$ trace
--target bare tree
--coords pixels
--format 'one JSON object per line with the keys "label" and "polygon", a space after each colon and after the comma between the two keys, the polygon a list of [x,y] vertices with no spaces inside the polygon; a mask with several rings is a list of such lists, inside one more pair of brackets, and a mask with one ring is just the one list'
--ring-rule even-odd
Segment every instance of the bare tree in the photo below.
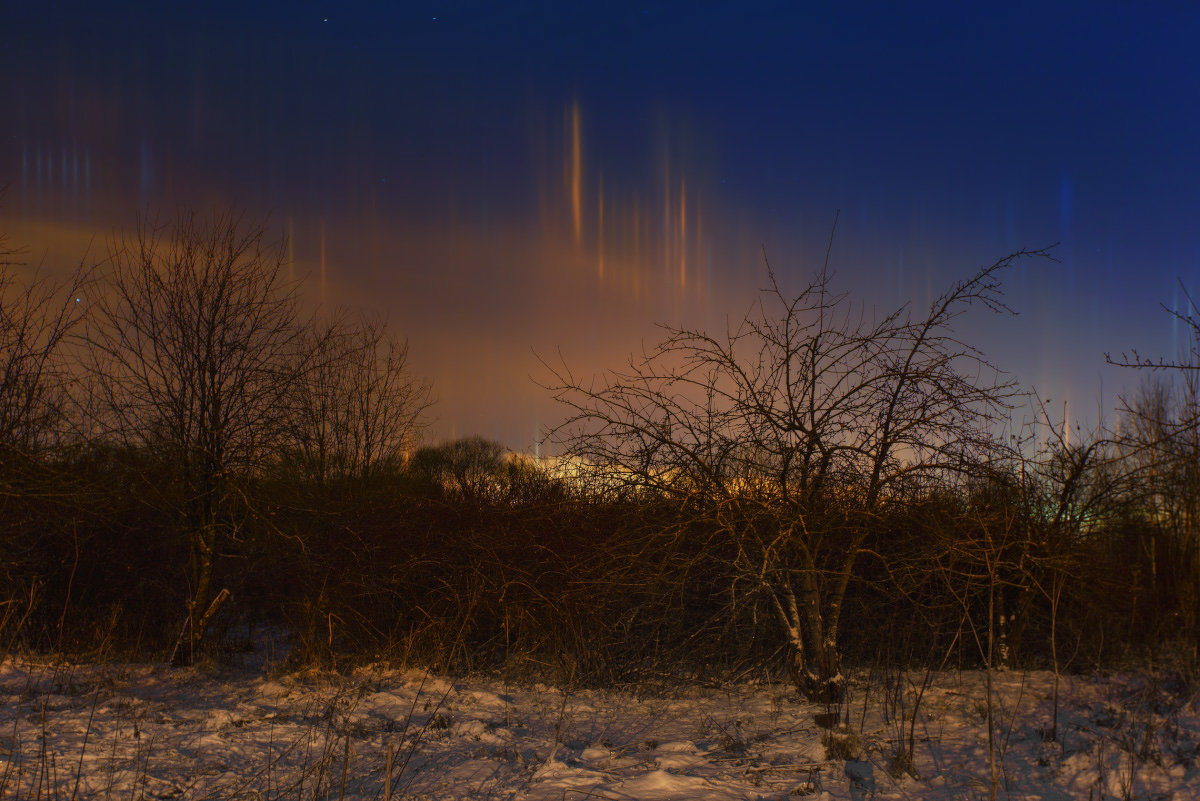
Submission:
{"label": "bare tree", "polygon": [[[1054,674],[1051,725],[1045,739],[1056,743],[1058,736],[1061,666],[1058,631],[1060,606],[1069,582],[1081,581],[1090,539],[1100,527],[1120,518],[1129,501],[1136,471],[1130,471],[1118,444],[1103,427],[1072,439],[1068,435],[1069,420],[1064,419],[1060,427],[1052,424],[1045,404],[1038,399],[1037,407],[1049,433],[1042,452],[1026,459],[1018,450],[1022,480],[1028,476],[1032,481],[1021,480],[1026,508],[1024,518],[1038,530],[1029,532],[1022,546],[1020,568],[1027,580],[1018,582],[1018,600],[1006,622],[1016,619],[1020,628],[1029,618],[1029,607],[1035,592],[1048,602],[1050,655]],[[1090,576],[1092,586],[1101,585],[1103,577]]]}
{"label": "bare tree", "polygon": [[71,337],[82,318],[84,306],[80,299],[90,281],[91,271],[82,266],[66,279],[56,280],[14,261],[20,255],[8,246],[6,237],[0,233],[0,629],[5,630],[7,645],[14,645],[26,623],[42,610],[45,576],[38,566],[37,551],[56,531],[57,518],[45,515],[45,502],[61,510],[74,501],[72,484],[49,465],[71,439],[69,412],[72,365],[68,350]]}
{"label": "bare tree", "polygon": [[347,477],[365,478],[388,465],[399,466],[416,445],[432,400],[430,384],[414,377],[408,368],[408,343],[391,336],[382,320],[350,316],[309,331],[305,338],[304,356],[307,366],[294,388],[291,430],[292,459],[304,477],[318,482]]}
{"label": "bare tree", "polygon": [[9,260],[15,255],[0,236],[0,449],[6,462],[18,457],[35,458],[59,435],[67,404],[67,389],[71,383],[63,352],[67,339],[82,319],[84,306],[81,296],[90,283],[91,271],[82,267],[65,280],[57,282],[35,272],[29,280],[19,280],[16,274],[18,266]]}
{"label": "bare tree", "polygon": [[535,459],[512,452],[499,443],[479,436],[472,436],[418,449],[408,464],[410,474],[419,480],[434,497],[458,506],[481,507],[506,507],[538,499],[561,498],[562,485],[544,470]]}
{"label": "bare tree", "polygon": [[1196,642],[1200,632],[1200,318],[1190,292],[1180,284],[1185,301],[1184,311],[1166,308],[1174,323],[1182,327],[1185,335],[1184,346],[1170,359],[1152,359],[1132,350],[1117,357],[1105,354],[1110,364],[1143,370],[1151,375],[1137,396],[1121,399],[1122,429],[1120,441],[1130,474],[1135,475],[1146,523],[1141,544],[1157,603],[1169,606],[1178,616],[1180,640],[1190,648],[1192,660],[1198,657]]}
{"label": "bare tree", "polygon": [[985,669],[985,700],[989,777],[989,799],[996,799],[1003,768],[1004,745],[997,732],[997,699],[994,687],[994,670],[1008,665],[1007,645],[1004,640],[1002,596],[1007,589],[1026,589],[1028,579],[1023,570],[1030,549],[1025,492],[1013,483],[1014,476],[1000,474],[974,481],[959,518],[944,521],[949,524],[934,532],[930,569],[943,579],[947,591],[959,607],[961,615],[960,630],[964,630],[974,642]]}
{"label": "bare tree", "polygon": [[213,568],[223,547],[237,536],[245,511],[247,483],[276,451],[290,390],[295,385],[300,339],[294,290],[285,281],[283,249],[267,241],[265,228],[224,211],[205,218],[184,211],[170,227],[157,227],[143,220],[130,238],[113,244],[110,269],[91,333],[92,363],[108,436],[154,456],[163,473],[147,484],[155,493],[149,500],[176,517],[190,544],[189,600],[186,626],[172,658],[178,663],[189,663],[200,646],[211,608],[226,596],[213,588]]}
{"label": "bare tree", "polygon": [[[786,295],[768,264],[769,286],[741,321],[718,336],[702,330],[664,326],[662,341],[622,368],[585,383],[564,365],[550,366],[549,390],[569,409],[566,420],[552,432],[560,445],[604,475],[607,485],[622,484],[674,499],[686,519],[712,532],[732,552],[739,587],[765,596],[782,630],[790,652],[789,667],[799,689],[814,699],[838,702],[844,693],[838,645],[842,605],[859,556],[878,516],[927,478],[974,464],[993,446],[993,426],[1019,390],[976,350],[956,337],[953,324],[973,305],[1008,314],[1000,292],[1000,274],[1018,259],[1048,254],[1021,250],[953,285],[918,316],[906,305],[880,317],[870,317],[845,293],[834,292],[828,262],[797,296]],[[678,529],[694,537],[695,525]]]}

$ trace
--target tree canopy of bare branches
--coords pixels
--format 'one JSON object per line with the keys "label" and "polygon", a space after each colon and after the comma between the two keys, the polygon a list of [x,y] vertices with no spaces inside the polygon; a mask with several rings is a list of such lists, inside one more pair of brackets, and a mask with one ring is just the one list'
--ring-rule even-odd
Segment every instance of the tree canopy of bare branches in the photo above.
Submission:
{"label": "tree canopy of bare branches", "polygon": [[93,374],[102,403],[104,428],[111,438],[153,455],[163,472],[152,485],[160,489],[154,500],[176,514],[192,545],[191,596],[186,639],[176,657],[188,661],[203,637],[201,621],[214,596],[211,583],[215,558],[225,541],[236,535],[245,480],[265,465],[288,413],[287,393],[295,384],[302,343],[293,288],[285,281],[282,249],[268,242],[264,227],[249,225],[228,211],[205,218],[186,211],[168,228],[142,222],[130,239],[113,244],[107,281],[97,303],[95,326],[91,334]]}
{"label": "tree canopy of bare branches", "polygon": [[341,318],[321,328],[313,328],[305,335],[308,366],[298,378],[292,394],[293,419],[289,428],[290,458],[305,479],[321,482],[343,478],[367,478],[387,466],[398,467],[415,447],[429,409],[433,402],[430,384],[413,376],[408,369],[408,343],[390,335],[382,321],[368,318]]}
{"label": "tree canopy of bare branches", "polygon": [[1138,368],[1149,374],[1138,394],[1121,399],[1122,426],[1118,439],[1128,474],[1136,478],[1136,498],[1143,511],[1139,547],[1146,565],[1155,597],[1148,600],[1157,606],[1177,609],[1185,641],[1193,643],[1200,634],[1200,321],[1189,293],[1184,289],[1188,312],[1184,313],[1168,309],[1176,324],[1182,324],[1186,338],[1181,351],[1170,359],[1151,360],[1135,352],[1107,360],[1119,366]]}
{"label": "tree canopy of bare branches", "polygon": [[604,475],[605,483],[671,498],[723,543],[731,544],[741,590],[767,598],[789,646],[791,671],[799,688],[811,697],[837,701],[843,695],[837,637],[842,605],[857,559],[878,513],[924,483],[980,463],[995,445],[995,426],[1021,391],[972,346],[956,337],[955,322],[972,307],[1010,314],[1001,294],[1001,274],[1017,260],[1049,256],[1045,251],[1019,251],[954,284],[918,314],[908,304],[881,316],[868,315],[847,293],[835,291],[827,263],[797,295],[787,294],[768,265],[769,285],[742,320],[721,333],[664,325],[661,341],[621,368],[588,382],[572,374],[565,364],[550,365],[549,387],[568,412],[553,434],[560,446]]}
{"label": "tree canopy of bare branches", "polygon": [[78,298],[90,281],[91,271],[81,267],[68,279],[57,282],[36,273],[28,280],[18,279],[17,266],[8,261],[13,255],[0,238],[0,448],[9,459],[19,454],[29,458],[36,455],[55,438],[66,408],[69,369],[63,358],[63,348],[68,338],[82,320],[84,307]]}

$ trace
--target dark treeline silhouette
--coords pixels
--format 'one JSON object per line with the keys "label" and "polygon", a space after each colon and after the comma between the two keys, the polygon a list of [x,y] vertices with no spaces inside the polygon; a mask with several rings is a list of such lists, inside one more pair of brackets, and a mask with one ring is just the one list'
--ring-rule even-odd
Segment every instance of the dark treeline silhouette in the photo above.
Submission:
{"label": "dark treeline silhouette", "polygon": [[455,670],[506,670],[593,682],[788,672],[804,695],[833,703],[842,699],[842,665],[1040,666],[1072,671],[1155,659],[1195,670],[1200,622],[1200,328],[1189,318],[1193,347],[1175,362],[1124,361],[1149,371],[1140,394],[1123,400],[1112,426],[1092,433],[1072,432],[953,334],[953,323],[974,306],[1005,313],[999,279],[1012,262],[1046,253],[1017,253],[951,287],[923,312],[863,313],[823,269],[796,295],[774,282],[741,324],[721,334],[666,328],[662,342],[620,370],[586,382],[559,365],[547,383],[569,412],[556,434],[562,457],[538,462],[478,437],[419,448],[431,390],[407,371],[407,349],[378,320],[346,315],[307,319],[265,230],[229,214],[182,215],[169,227],[142,225],[102,263],[66,281],[30,280],[7,260],[0,272],[0,646],[90,659],[134,655],[185,664],[230,653],[269,632],[299,665],[388,660]]}

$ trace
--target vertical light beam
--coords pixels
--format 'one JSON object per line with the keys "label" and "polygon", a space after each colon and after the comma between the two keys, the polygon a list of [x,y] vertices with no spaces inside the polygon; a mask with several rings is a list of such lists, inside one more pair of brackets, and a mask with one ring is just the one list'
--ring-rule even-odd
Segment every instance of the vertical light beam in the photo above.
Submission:
{"label": "vertical light beam", "polygon": [[664,221],[663,238],[665,277],[669,284],[671,271],[672,251],[672,231],[673,227],[671,207],[670,168],[668,155],[664,165]]}
{"label": "vertical light beam", "polygon": [[293,283],[295,279],[294,231],[294,222],[290,215],[288,220],[287,249],[288,271],[288,277],[289,285]]}
{"label": "vertical light beam", "polygon": [[686,181],[681,177],[680,189],[679,214],[679,277],[681,289],[686,287],[686,253],[687,249],[686,228]]}
{"label": "vertical light beam", "polygon": [[701,193],[697,191],[697,196],[694,203],[695,209],[694,213],[695,223],[695,243],[694,248],[696,268],[695,273],[697,277],[697,290],[702,296],[706,293],[709,280],[707,273],[707,256],[702,237],[702,225],[703,221],[702,212]]}
{"label": "vertical light beam", "polygon": [[571,119],[571,148],[570,185],[573,229],[576,245],[581,244],[582,238],[582,155],[580,111],[577,99],[572,106]]}
{"label": "vertical light beam", "polygon": [[602,283],[605,276],[604,237],[604,207],[603,180],[602,176],[598,180],[599,184],[597,194],[597,244],[598,278]]}
{"label": "vertical light beam", "polygon": [[634,268],[636,272],[640,272],[640,199],[635,193],[633,207],[633,256]]}
{"label": "vertical light beam", "polygon": [[322,307],[326,306],[327,295],[326,290],[326,254],[325,231],[325,221],[322,220],[320,231],[320,303]]}

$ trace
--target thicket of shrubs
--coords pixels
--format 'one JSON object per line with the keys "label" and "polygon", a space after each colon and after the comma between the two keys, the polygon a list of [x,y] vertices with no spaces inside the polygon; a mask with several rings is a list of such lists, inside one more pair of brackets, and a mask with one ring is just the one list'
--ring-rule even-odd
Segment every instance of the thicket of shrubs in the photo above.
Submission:
{"label": "thicket of shrubs", "polygon": [[[295,662],[331,666],[377,660],[427,664],[445,670],[503,670],[590,682],[777,671],[788,657],[767,579],[756,582],[749,564],[803,581],[813,568],[801,559],[809,529],[827,538],[823,578],[848,576],[837,646],[851,664],[1006,664],[1088,669],[1136,660],[1171,660],[1195,669],[1200,631],[1200,454],[1195,366],[1174,365],[1179,381],[1159,381],[1123,407],[1120,427],[1071,444],[1047,419],[1040,442],[999,446],[975,463],[896,486],[864,512],[861,488],[848,473],[798,502],[768,504],[752,475],[725,485],[719,504],[697,499],[712,487],[675,475],[670,486],[590,472],[577,463],[537,462],[477,438],[418,448],[413,440],[430,394],[404,371],[403,349],[372,323],[313,324],[288,308],[258,332],[217,321],[216,334],[248,337],[218,354],[202,340],[185,343],[176,378],[194,385],[165,401],[150,382],[156,370],[119,364],[161,352],[126,350],[71,300],[82,293],[116,298],[123,261],[115,256],[113,273],[81,275],[74,284],[38,285],[39,304],[9,268],[0,285],[0,649],[36,650],[77,658],[172,658],[178,663],[228,652],[270,632]],[[146,231],[123,252],[148,280],[146,302],[171,304],[171,291],[155,295],[154,276],[206,266],[218,279],[204,290],[283,262],[262,254],[261,229],[246,233],[237,219],[185,220],[169,230],[171,259]],[[188,438],[224,411],[195,399],[224,385],[204,383],[262,335],[278,350],[225,401],[253,405],[254,419],[226,418],[200,439]],[[295,304],[276,274],[266,285],[248,283],[260,303]],[[755,563],[744,551],[786,529],[792,539]],[[108,300],[106,324],[130,323],[132,310]],[[212,315],[204,304],[179,312],[186,321]]]}
{"label": "thicket of shrubs", "polygon": [[[699,529],[693,539],[662,535],[678,526],[674,508],[650,498],[601,498],[530,466],[503,461],[487,474],[493,493],[469,496],[415,468],[317,485],[267,477],[255,485],[258,506],[218,559],[214,583],[232,593],[213,621],[207,648],[217,655],[269,630],[289,636],[292,659],[329,666],[373,660],[432,664],[444,669],[515,670],[606,682],[658,674],[697,675],[779,669],[777,623],[753,591],[739,597],[731,559]],[[3,555],[2,639],[6,646],[78,656],[166,658],[187,618],[189,539],[176,520],[141,502],[154,473],[134,454],[84,450],[74,459],[14,471],[6,459],[0,551]],[[1126,513],[1094,524],[1049,566],[1035,564],[1048,522],[1042,517],[1019,521],[1033,536],[1011,542],[1000,580],[1008,664],[1046,666],[1051,661],[1052,570],[1062,571],[1055,621],[1062,664],[1079,669],[1122,664],[1131,659],[1194,657],[1174,650],[1196,639],[1184,607],[1194,597],[1196,576],[1167,554],[1152,552],[1172,540],[1159,521]],[[990,510],[971,506],[971,499],[935,497],[897,509],[877,525],[848,592],[841,645],[849,662],[982,664],[967,617],[987,618],[986,600],[976,568],[944,562],[947,552],[978,533],[963,521]],[[456,451],[485,446],[466,441]]]}

